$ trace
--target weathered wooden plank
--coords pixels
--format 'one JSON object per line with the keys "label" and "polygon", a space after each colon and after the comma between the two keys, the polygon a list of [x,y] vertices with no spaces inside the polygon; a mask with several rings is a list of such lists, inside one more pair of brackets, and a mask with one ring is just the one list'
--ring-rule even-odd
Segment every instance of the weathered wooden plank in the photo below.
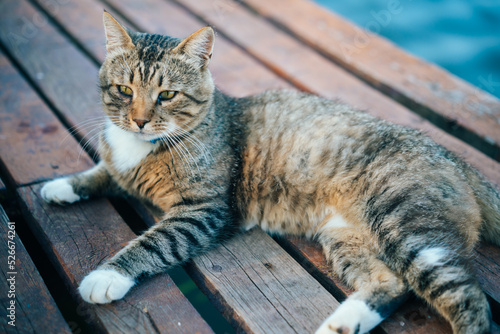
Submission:
{"label": "weathered wooden plank", "polygon": [[219,307],[229,321],[240,330],[251,333],[312,333],[321,323],[338,306],[338,302],[289,255],[258,227],[250,231],[236,237],[206,254],[195,258],[187,268],[196,281]]}
{"label": "weathered wooden plank", "polygon": [[[488,93],[458,78],[439,67],[428,63],[400,49],[387,40],[358,27],[337,15],[320,7],[311,1],[295,0],[285,2],[277,0],[249,0],[244,2],[260,14],[286,28],[302,41],[316,49],[372,85],[430,119],[441,127],[465,140],[498,160],[500,159],[500,100]],[[378,13],[389,25],[391,19],[410,5],[397,4]],[[490,85],[492,78],[485,73],[479,74],[483,76],[483,89],[495,89]],[[381,25],[374,19],[367,26]]]}
{"label": "weathered wooden plank", "polygon": [[54,266],[78,304],[77,311],[87,322],[97,330],[110,333],[121,332],[146,333],[211,333],[212,331],[189,302],[184,297],[167,274],[159,275],[145,283],[138,285],[122,300],[107,305],[93,305],[83,302],[76,289],[79,283],[87,273],[94,269],[105,259],[122,248],[127,242],[135,237],[133,233],[105,199],[87,201],[63,207],[46,204],[41,198],[39,193],[41,185],[34,186],[18,188],[18,193],[25,207],[26,219],[45,250]]}
{"label": "weathered wooden plank", "polygon": [[[256,60],[250,57],[241,50],[233,46],[223,37],[218,37],[215,56],[209,65],[215,81],[220,89],[235,96],[241,96],[260,92],[266,89],[280,87],[289,87],[290,85],[258,64]],[[103,6],[122,22],[127,22],[110,7],[95,0],[73,1],[54,7],[50,1],[44,0],[39,0],[38,4],[59,22],[75,39],[79,41],[93,57],[100,62],[104,61],[105,51],[105,39],[102,24],[102,18]],[[203,26],[202,22],[191,16],[186,15],[184,10],[173,4],[162,2],[153,2],[149,1],[140,2],[132,1],[116,2],[110,1],[111,4],[127,15],[134,15],[134,24],[141,31],[160,33],[176,37],[185,37]],[[242,85],[236,86],[231,84],[235,78],[245,77]],[[168,20],[165,20],[165,13],[169,13]]]}
{"label": "weathered wooden plank", "polygon": [[79,132],[91,136],[95,134],[100,122],[104,120],[101,109],[99,92],[96,88],[98,77],[98,71],[96,65],[59,32],[42,13],[34,9],[28,1],[3,1],[0,5],[0,41],[6,49],[15,59],[36,86],[53,106],[60,112],[60,117],[66,120],[70,125],[81,125]]}
{"label": "weathered wooden plank", "polygon": [[[473,259],[473,266],[476,272],[476,275],[482,287],[496,303],[500,310],[500,248],[489,244],[482,243],[476,250]],[[498,315],[498,320],[500,320],[500,315]]]}
{"label": "weathered wooden plank", "polygon": [[92,161],[46,105],[20,74],[12,65],[2,52],[0,52],[0,80],[4,88],[0,90],[0,158],[17,185],[26,184],[86,170],[92,166]]}
{"label": "weathered wooden plank", "polygon": [[44,283],[42,278],[32,261],[16,231],[16,222],[10,222],[2,207],[0,207],[0,228],[2,239],[0,246],[0,271],[2,295],[0,301],[2,312],[0,319],[0,328],[3,333],[71,333],[71,330],[62,315]]}
{"label": "weathered wooden plank", "polygon": [[290,36],[237,3],[231,3],[222,9],[209,0],[176,0],[208,23],[213,25],[223,34],[278,73],[292,82],[299,88],[330,98],[338,98],[381,118],[397,123],[422,130],[427,133],[437,142],[462,156],[469,162],[474,165],[495,183],[500,186],[500,164],[435,126],[366,84]]}

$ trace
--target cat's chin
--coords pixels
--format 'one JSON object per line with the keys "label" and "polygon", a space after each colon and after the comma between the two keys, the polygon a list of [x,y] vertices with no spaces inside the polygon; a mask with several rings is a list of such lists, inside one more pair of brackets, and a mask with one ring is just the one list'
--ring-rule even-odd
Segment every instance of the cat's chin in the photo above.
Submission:
{"label": "cat's chin", "polygon": [[138,139],[142,141],[153,143],[155,143],[160,140],[160,137],[156,136],[158,135],[153,135],[140,132],[133,132],[137,139]]}

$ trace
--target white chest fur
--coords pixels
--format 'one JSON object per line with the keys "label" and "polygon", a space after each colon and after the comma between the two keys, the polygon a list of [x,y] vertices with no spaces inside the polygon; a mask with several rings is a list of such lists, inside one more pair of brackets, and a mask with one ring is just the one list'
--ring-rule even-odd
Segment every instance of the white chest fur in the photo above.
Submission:
{"label": "white chest fur", "polygon": [[111,149],[112,153],[112,161],[115,168],[120,172],[124,172],[138,165],[148,154],[154,150],[157,145],[137,138],[135,134],[123,130],[111,123],[108,123],[105,134],[105,138]]}

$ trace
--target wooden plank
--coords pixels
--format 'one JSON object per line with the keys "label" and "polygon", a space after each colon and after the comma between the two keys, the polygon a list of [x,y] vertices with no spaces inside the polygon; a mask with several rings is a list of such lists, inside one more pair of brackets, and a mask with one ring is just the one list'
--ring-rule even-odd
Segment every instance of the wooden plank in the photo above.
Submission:
{"label": "wooden plank", "polygon": [[[221,37],[217,39],[217,45],[210,66],[214,79],[220,89],[235,96],[242,96],[255,93],[274,87],[290,88],[290,85],[258,64],[256,60],[250,57],[241,50],[233,46],[225,38]],[[103,4],[95,0],[68,2],[59,6],[53,6],[52,2],[44,0],[37,0],[39,5],[52,16],[99,62],[104,61],[105,51],[105,38],[102,23]],[[162,2],[153,2],[148,0],[141,2],[132,1],[118,2],[109,1],[111,4],[128,15],[134,15],[134,28],[145,31],[179,37],[186,37],[204,25],[201,21],[187,15],[183,9],[173,4]],[[104,5],[108,11],[112,13],[120,21],[126,23],[119,14],[107,5]],[[242,85],[235,86],[230,83],[241,77],[245,77]],[[169,19],[165,21],[165,13],[169,13]]]}
{"label": "wooden plank", "polygon": [[400,124],[422,130],[431,136],[435,141],[462,156],[498,185],[500,185],[500,164],[482,153],[474,149],[430,123],[348,73],[316,52],[264,20],[256,14],[236,3],[232,3],[222,10],[209,0],[176,0],[208,23],[214,25],[216,29],[276,72],[285,77],[299,88],[330,98],[338,98],[352,105],[365,110],[378,117]]}
{"label": "wooden plank", "polygon": [[[377,88],[420,113],[448,131],[479,148],[497,160],[500,160],[500,100],[488,93],[458,78],[439,67],[428,63],[402,50],[387,40],[360,28],[337,15],[324,9],[311,1],[295,0],[285,2],[277,0],[249,0],[244,3],[291,33],[300,39]],[[398,4],[384,10],[385,20],[390,20],[409,5]],[[495,88],[491,85],[492,77],[481,73],[483,83],[482,88],[492,92]],[[368,24],[381,26],[374,18]]]}
{"label": "wooden plank", "polygon": [[19,188],[18,193],[25,207],[26,219],[45,250],[54,266],[78,304],[77,311],[97,330],[110,333],[121,332],[146,333],[211,333],[212,331],[189,302],[184,297],[167,274],[159,275],[133,288],[129,294],[122,300],[107,305],[93,305],[83,302],[76,289],[83,277],[98,266],[103,260],[120,250],[130,240],[134,238],[134,234],[118,215],[107,200],[91,200],[63,207],[46,204],[39,195],[41,185]]}
{"label": "wooden plank", "polygon": [[0,41],[31,79],[33,83],[60,114],[61,118],[66,120],[71,126],[76,125],[82,126],[78,129],[79,133],[92,136],[100,125],[99,121],[104,122],[103,114],[101,110],[99,93],[96,87],[98,80],[98,70],[95,63],[79,50],[52,25],[42,13],[34,9],[28,1],[3,1],[0,8]]}
{"label": "wooden plank", "polygon": [[[473,267],[476,271],[476,275],[482,287],[492,299],[496,303],[496,307],[500,310],[500,251],[499,247],[483,243],[476,249],[473,259]],[[498,321],[500,321],[500,313],[497,317]]]}
{"label": "wooden plank", "polygon": [[250,231],[234,238],[206,254],[198,257],[187,267],[189,272],[196,281],[219,307],[228,320],[240,331],[255,333],[312,333],[329,316],[338,305],[337,301],[293,259],[266,234],[259,228],[255,228]]}
{"label": "wooden plank", "polygon": [[0,138],[0,158],[17,185],[22,185],[82,171],[90,168],[93,164],[91,160],[65,128],[9,61],[1,51],[0,54],[0,80],[4,88],[0,90],[0,130],[2,134]]}
{"label": "wooden plank", "polygon": [[1,264],[0,268],[1,286],[2,295],[0,299],[0,304],[2,311],[2,315],[0,319],[0,330],[4,333],[32,333],[36,332],[47,333],[71,333],[71,330],[64,319],[38,271],[32,261],[16,231],[16,222],[11,222],[0,205],[0,229],[2,236],[2,241],[0,245],[0,258]]}

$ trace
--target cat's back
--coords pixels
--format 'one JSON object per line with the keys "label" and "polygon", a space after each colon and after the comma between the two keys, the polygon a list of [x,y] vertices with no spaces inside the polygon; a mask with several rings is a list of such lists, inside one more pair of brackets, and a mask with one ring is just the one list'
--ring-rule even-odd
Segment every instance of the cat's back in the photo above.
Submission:
{"label": "cat's back", "polygon": [[[314,220],[321,217],[333,207],[352,217],[361,215],[355,208],[388,187],[393,192],[419,188],[414,193],[430,194],[439,193],[439,197],[449,197],[449,191],[442,195],[443,189],[452,189],[456,197],[448,206],[456,208],[457,203],[475,204],[470,188],[452,154],[418,131],[384,121],[342,103],[304,93],[289,91],[269,91],[248,99],[243,112],[247,132],[242,154],[242,161],[239,191],[239,203],[249,221],[261,221],[269,229],[279,231],[281,227],[271,222]],[[292,224],[297,234],[306,234],[311,231],[304,225]]]}

